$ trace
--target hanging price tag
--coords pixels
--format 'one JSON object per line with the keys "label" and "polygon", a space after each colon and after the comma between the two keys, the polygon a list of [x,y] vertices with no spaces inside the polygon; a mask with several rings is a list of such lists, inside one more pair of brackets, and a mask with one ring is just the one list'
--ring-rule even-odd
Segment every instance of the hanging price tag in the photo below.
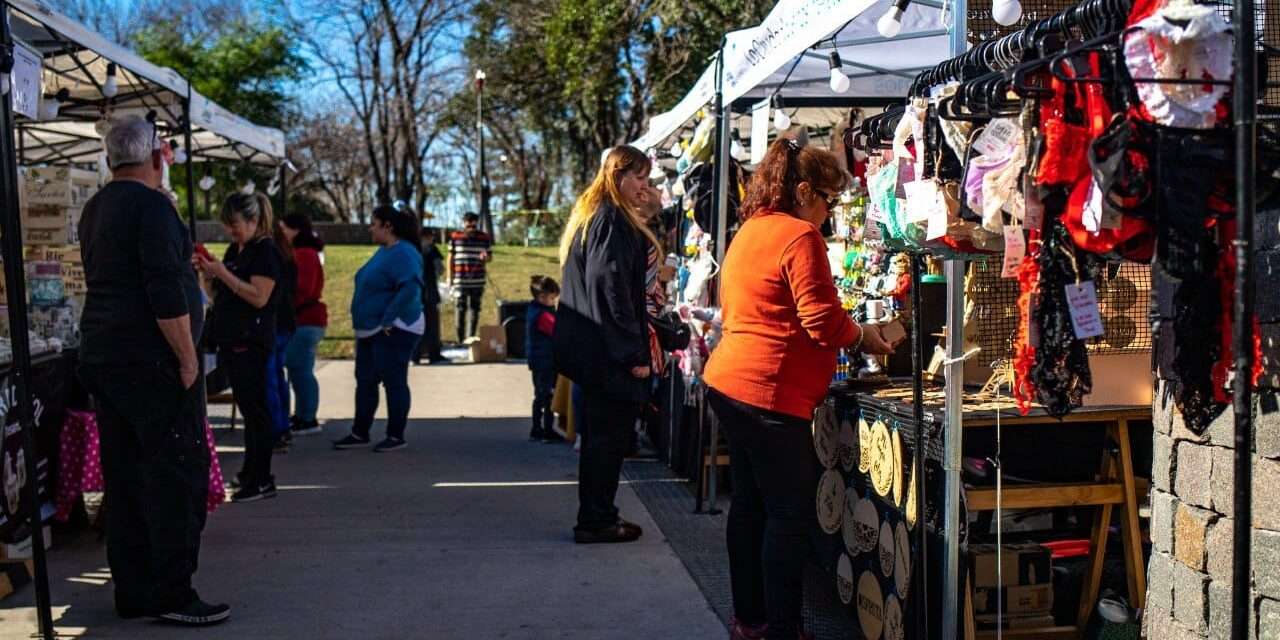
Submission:
{"label": "hanging price tag", "polygon": [[1024,178],[1023,191],[1025,202],[1023,222],[1025,227],[1030,230],[1039,231],[1043,229],[1044,215],[1044,205],[1040,197],[1039,187],[1035,183],[1034,179],[1029,172]]}
{"label": "hanging price tag", "polygon": [[880,225],[875,223],[868,223],[863,228],[863,242],[868,245],[877,246],[883,242],[883,238]]}
{"label": "hanging price tag", "polygon": [[867,208],[866,219],[868,223],[879,222],[884,222],[884,214],[878,203],[873,199],[868,203]]}
{"label": "hanging price tag", "polygon": [[973,144],[973,149],[982,155],[997,159],[1005,157],[1014,146],[1017,138],[1021,133],[1018,124],[1011,119],[1002,119],[991,121]]}
{"label": "hanging price tag", "polygon": [[1085,339],[1102,336],[1105,332],[1097,301],[1095,285],[1093,281],[1087,281],[1080,284],[1069,284],[1065,286],[1066,295],[1070,310],[1073,327],[1077,339]]}
{"label": "hanging price tag", "polygon": [[926,234],[926,240],[935,240],[945,236],[948,228],[948,212],[941,196],[941,192],[939,192],[933,206],[930,210]]}
{"label": "hanging price tag", "polygon": [[939,195],[938,185],[934,180],[925,179],[906,183],[904,187],[906,193],[907,221],[910,223],[927,221]]}
{"label": "hanging price tag", "polygon": [[1001,278],[1015,278],[1026,257],[1026,244],[1022,227],[1006,226],[1003,230],[1005,245],[1005,250]]}

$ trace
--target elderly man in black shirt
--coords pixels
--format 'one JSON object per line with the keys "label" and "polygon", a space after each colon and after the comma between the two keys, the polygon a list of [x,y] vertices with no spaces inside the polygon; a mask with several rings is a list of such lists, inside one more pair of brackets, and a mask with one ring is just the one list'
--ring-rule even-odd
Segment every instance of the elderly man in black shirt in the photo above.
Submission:
{"label": "elderly man in black shirt", "polygon": [[82,318],[81,377],[97,403],[107,504],[107,552],[114,582],[117,613],[126,618],[147,616],[192,626],[220,623],[229,617],[230,607],[203,603],[192,587],[206,511],[210,457],[204,434],[202,396],[199,390],[196,344],[203,326],[203,302],[191,263],[192,244],[170,199],[160,191],[164,165],[153,123],[129,116],[113,122],[104,142],[114,179],[85,205],[79,228],[88,292]]}

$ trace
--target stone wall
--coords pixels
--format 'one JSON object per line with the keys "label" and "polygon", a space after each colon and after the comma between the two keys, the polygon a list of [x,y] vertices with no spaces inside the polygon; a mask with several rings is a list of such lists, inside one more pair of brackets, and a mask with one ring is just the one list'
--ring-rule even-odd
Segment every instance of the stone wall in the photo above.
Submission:
{"label": "stone wall", "polygon": [[[1230,408],[1199,435],[1188,429],[1170,399],[1168,381],[1157,381],[1155,407],[1150,530],[1153,548],[1148,570],[1148,592],[1144,626],[1147,638],[1185,640],[1230,638],[1232,560],[1234,424]],[[1274,283],[1280,282],[1280,198],[1273,196],[1259,206],[1256,273],[1264,371],[1254,406],[1255,435],[1253,503],[1253,584],[1250,637],[1262,639],[1280,638],[1280,391],[1280,293]]]}

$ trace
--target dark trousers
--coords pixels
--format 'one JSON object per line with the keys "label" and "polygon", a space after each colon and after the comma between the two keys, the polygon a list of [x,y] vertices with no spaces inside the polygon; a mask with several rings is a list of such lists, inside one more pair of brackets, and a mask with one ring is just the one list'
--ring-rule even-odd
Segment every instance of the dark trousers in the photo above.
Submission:
{"label": "dark trousers", "polygon": [[481,305],[484,291],[483,287],[467,288],[459,289],[458,296],[456,300],[456,326],[458,342],[462,343],[469,337],[477,335]]}
{"label": "dark trousers", "polygon": [[152,366],[82,366],[81,378],[95,399],[101,442],[101,459],[106,491],[106,524],[107,556],[113,579],[117,611],[123,615],[161,613],[183,607],[197,597],[191,579],[197,569],[201,534],[205,524],[210,458],[205,436],[198,388],[182,390],[174,364],[158,363]]}
{"label": "dark trousers", "polygon": [[614,526],[618,520],[618,510],[614,503],[619,484],[619,477],[624,459],[632,441],[635,422],[640,412],[640,404],[611,398],[597,391],[584,389],[581,419],[578,423],[581,429],[582,439],[579,470],[579,496],[578,529],[592,531]]}
{"label": "dark trousers", "polygon": [[555,416],[552,410],[552,402],[555,392],[557,380],[557,374],[554,368],[546,367],[541,367],[531,370],[534,393],[534,397],[532,409],[532,426],[530,437],[550,436],[554,434],[554,426]]}
{"label": "dark trousers", "polygon": [[769,624],[767,638],[795,639],[801,624],[803,566],[814,548],[813,543],[818,527],[814,504],[820,468],[814,449],[809,420],[775,413],[737,402],[711,389],[707,396],[713,416],[721,422],[730,446],[733,493],[727,528],[727,539],[735,617],[747,624]]}
{"label": "dark trousers", "polygon": [[356,414],[352,429],[353,435],[368,439],[379,403],[379,384],[386,389],[388,412],[386,432],[387,437],[404,439],[411,402],[411,395],[407,379],[409,363],[421,336],[394,328],[389,335],[381,333],[357,340],[355,369],[356,383]]}
{"label": "dark trousers", "polygon": [[238,477],[243,486],[262,486],[274,481],[271,467],[275,437],[275,422],[269,405],[267,375],[270,353],[262,349],[253,347],[233,347],[219,350],[219,367],[226,367],[236,404],[244,419],[245,432],[244,436],[245,450],[242,467]]}
{"label": "dark trousers", "polygon": [[432,360],[443,360],[442,350],[439,303],[424,303],[424,310],[425,332],[416,351],[414,362],[418,362],[423,359]]}

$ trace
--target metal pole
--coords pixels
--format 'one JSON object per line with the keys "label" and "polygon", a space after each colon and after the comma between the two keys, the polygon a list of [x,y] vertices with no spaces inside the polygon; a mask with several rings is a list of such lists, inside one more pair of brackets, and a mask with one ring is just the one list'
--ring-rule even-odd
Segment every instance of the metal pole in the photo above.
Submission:
{"label": "metal pole", "polygon": [[[925,443],[923,383],[924,351],[924,342],[922,334],[922,297],[921,286],[923,257],[918,254],[911,254],[911,339],[913,418],[915,426],[914,466],[911,481],[915,486],[917,505],[922,505],[926,494],[924,485]],[[916,637],[929,638],[928,607],[918,605],[928,601],[928,571],[918,571],[914,572],[916,582],[912,592],[922,595],[915,608]],[[926,526],[918,522],[915,531],[917,549],[913,566],[920,567],[930,567],[928,562]]]}
{"label": "metal pole", "polygon": [[489,204],[489,192],[486,166],[483,121],[483,93],[485,78],[482,72],[478,72],[476,83],[478,155],[478,168],[477,173],[479,181],[478,188],[478,212],[480,219],[481,228],[488,233],[493,234],[493,228]]}
{"label": "metal pole", "polygon": [[[27,480],[24,499],[30,511],[28,525],[31,529],[35,592],[39,635],[46,640],[54,639],[50,589],[41,515],[39,471],[36,453],[36,426],[33,421],[33,400],[29,386],[32,365],[29,341],[22,240],[15,141],[15,127],[11,98],[4,95],[0,101],[0,184],[3,188],[3,213],[0,217],[0,248],[2,252],[13,362],[12,376],[16,399],[12,408],[22,432],[22,445]],[[0,41],[6,50],[11,50],[13,43],[9,22],[9,8],[6,2],[0,20]],[[7,56],[5,73],[12,71],[12,58]]]}
{"label": "metal pole", "polygon": [[[713,182],[713,194],[716,204],[715,227],[715,254],[717,264],[723,264],[726,248],[727,236],[728,181],[730,160],[729,113],[723,99],[724,53],[725,39],[722,38],[720,50],[717,56],[717,90],[715,96],[716,130],[717,140],[713,162],[716,168],[716,172]],[[717,515],[721,512],[717,509],[717,483],[719,427],[718,421],[714,416],[710,419],[708,450],[710,454],[711,463],[708,475],[709,489],[708,507],[707,514]],[[717,306],[719,303],[719,287],[717,286]]]}
{"label": "metal pole", "polygon": [[[961,260],[946,260],[944,268],[947,291],[947,319],[946,356],[949,363],[945,368],[945,414],[943,471],[944,483],[943,525],[944,531],[941,638],[959,638],[960,596],[962,585],[960,577],[960,500],[962,432],[963,426],[963,379],[964,363],[960,360],[964,350],[964,287],[965,263]],[[968,0],[954,0],[951,13],[950,54],[956,57],[968,49],[967,32]]]}
{"label": "metal pole", "polygon": [[[197,220],[194,169],[195,156],[192,144],[191,103],[191,88],[188,84],[188,94],[186,99],[181,102],[182,109],[184,144],[187,157],[185,168],[186,178],[188,218],[190,238],[193,245],[197,243]],[[204,354],[200,352],[201,335],[192,335],[197,353],[197,379],[200,383],[200,407],[199,414],[202,420],[207,420],[208,385],[206,383],[206,370]],[[208,195],[206,191],[206,209],[208,201]]]}
{"label": "metal pole", "polygon": [[1231,637],[1240,640],[1251,637],[1248,626],[1252,604],[1251,581],[1252,493],[1252,460],[1253,442],[1252,397],[1254,293],[1253,270],[1253,249],[1255,208],[1256,132],[1257,81],[1255,8],[1253,0],[1234,0],[1232,25],[1236,28],[1234,90],[1237,222],[1235,292],[1233,335],[1234,369],[1234,503]]}

